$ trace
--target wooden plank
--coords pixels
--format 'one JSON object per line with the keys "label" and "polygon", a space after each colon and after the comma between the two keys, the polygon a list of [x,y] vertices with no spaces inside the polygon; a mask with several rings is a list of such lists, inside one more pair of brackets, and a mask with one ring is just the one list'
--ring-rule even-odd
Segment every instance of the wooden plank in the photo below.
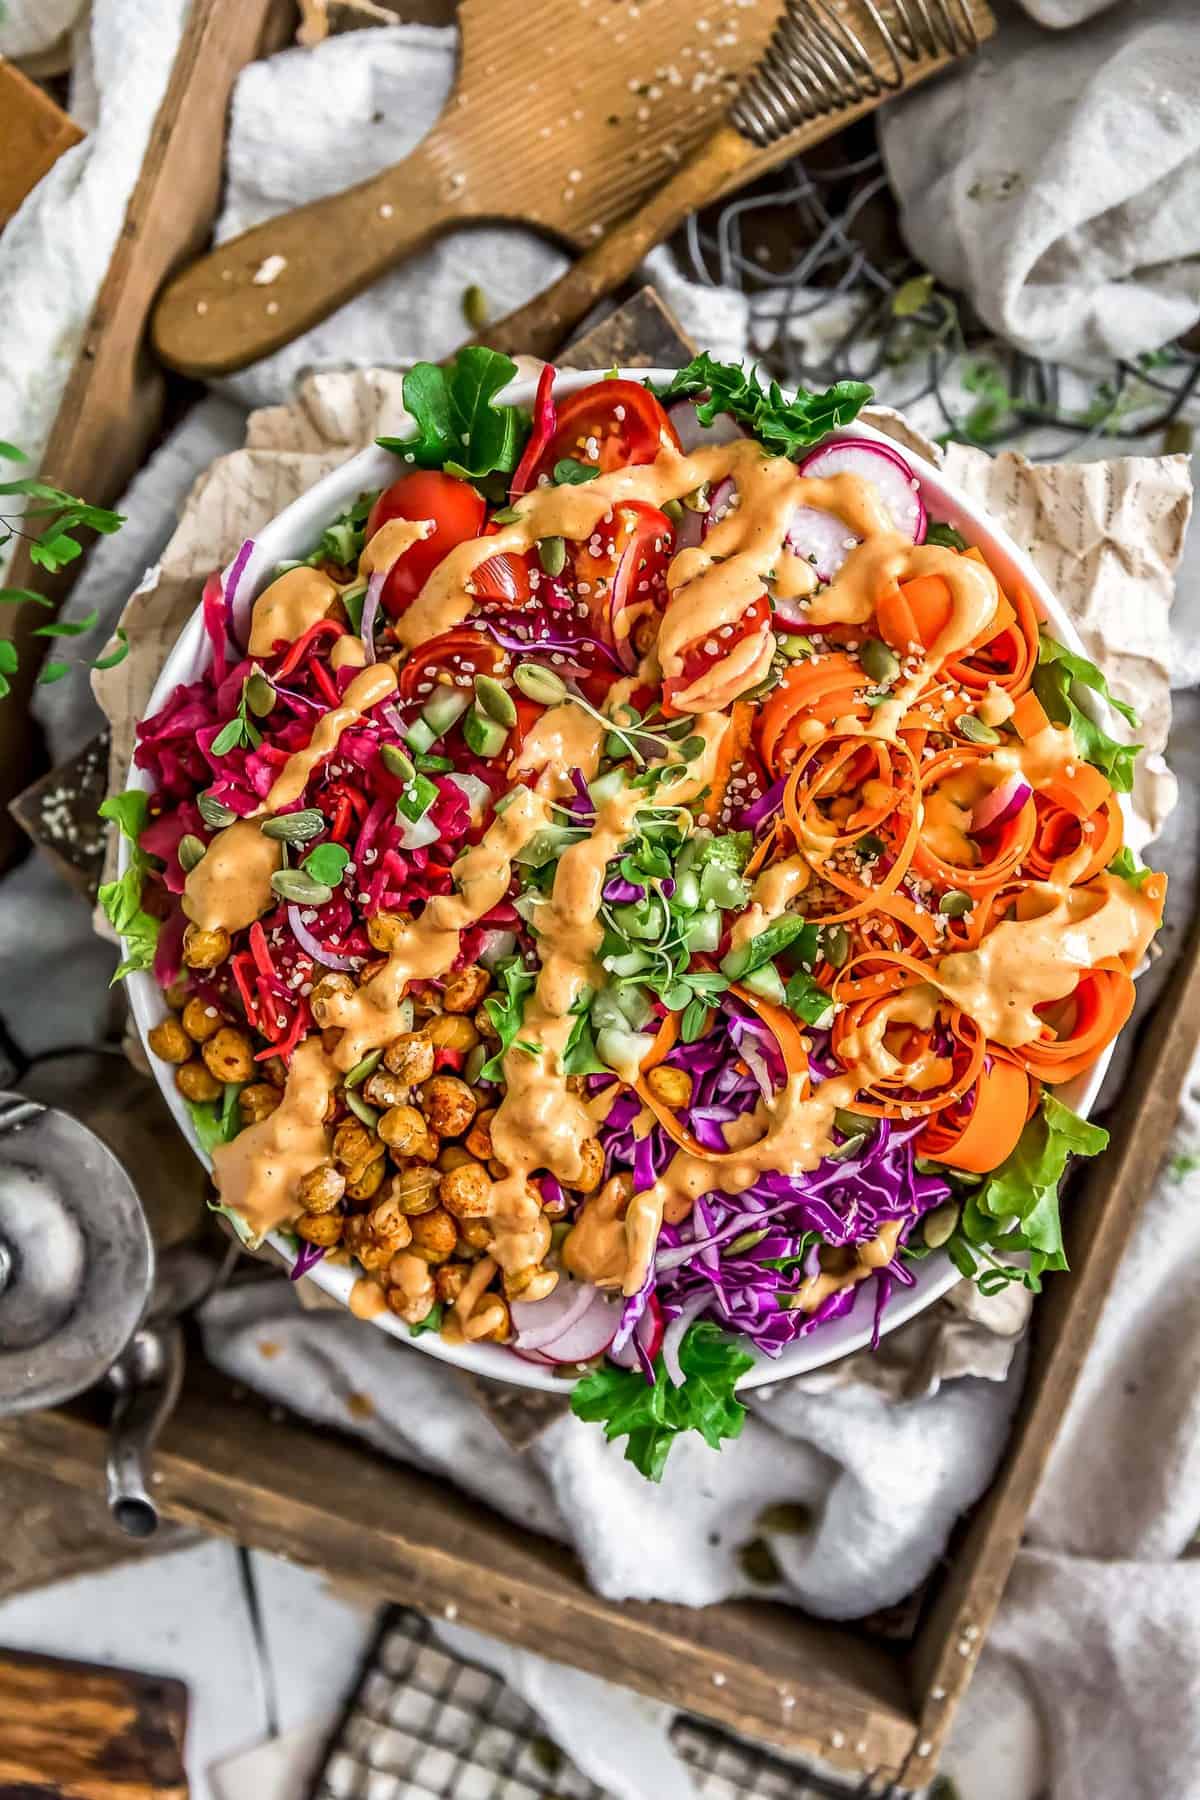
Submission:
{"label": "wooden plank", "polygon": [[[100,505],[116,500],[144,459],[163,414],[164,378],[145,355],[145,327],[153,297],[170,271],[201,248],[209,233],[219,194],[226,108],[234,79],[265,39],[277,42],[283,22],[290,29],[294,9],[282,0],[194,0],[114,253],[83,338],[41,466],[45,478]],[[13,693],[0,708],[0,804],[5,805],[29,781],[35,744],[28,723],[29,696],[46,641],[31,637],[32,627],[45,620],[40,608],[0,608],[0,636],[10,636],[18,646],[21,668],[12,678]],[[60,603],[76,573],[74,565],[53,579],[33,568],[23,548],[14,559],[8,585],[36,588]],[[12,826],[1,812],[0,864],[16,839]]]}
{"label": "wooden plank", "polygon": [[1025,1521],[1107,1299],[1116,1282],[1137,1213],[1165,1157],[1185,1085],[1200,1039],[1200,914],[1193,923],[1172,980],[1142,1032],[1112,1125],[1109,1151],[1080,1173],[1063,1211],[1071,1274],[1050,1279],[1034,1310],[1030,1373],[1004,1462],[991,1489],[948,1558],[948,1570],[914,1645],[913,1689],[923,1697],[917,1747],[930,1746],[924,1758],[915,1752],[904,1767],[904,1781],[917,1785],[928,1779],[955,1709],[965,1691],[1021,1541]]}
{"label": "wooden plank", "polygon": [[23,72],[0,57],[0,231],[28,195],[65,150],[84,139],[84,132],[55,101]]}
{"label": "wooden plank", "polygon": [[[385,1461],[367,1448],[278,1414],[196,1364],[156,1454],[156,1498],[170,1518],[322,1568],[335,1578],[436,1615],[453,1605],[460,1621],[798,1753],[818,1753],[849,1768],[872,1767],[892,1777],[913,1744],[914,1724],[902,1661],[888,1650],[843,1627],[813,1623],[795,1611],[761,1603],[733,1603],[702,1609],[604,1601],[589,1588],[579,1563],[565,1550],[506,1522],[447,1485]],[[24,1415],[0,1424],[0,1457],[22,1466],[53,1467],[58,1480],[86,1485],[98,1481],[105,1447],[102,1428],[73,1412]]]}
{"label": "wooden plank", "polygon": [[188,1704],[186,1687],[179,1681],[9,1651],[0,1653],[0,1794],[18,1800],[188,1800],[182,1756]]}

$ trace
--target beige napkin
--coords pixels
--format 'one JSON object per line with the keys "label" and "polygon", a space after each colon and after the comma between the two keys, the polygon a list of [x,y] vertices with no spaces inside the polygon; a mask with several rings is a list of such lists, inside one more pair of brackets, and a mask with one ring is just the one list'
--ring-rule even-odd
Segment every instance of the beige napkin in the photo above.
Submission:
{"label": "beige napkin", "polygon": [[[939,463],[1025,547],[1078,626],[1089,653],[1103,667],[1116,693],[1138,709],[1148,752],[1133,799],[1138,844],[1157,834],[1175,801],[1175,783],[1161,759],[1170,719],[1168,613],[1192,497],[1187,456],[1128,458],[1085,464],[1032,464],[1010,452],[996,458],[955,444],[942,453],[889,407],[867,408],[862,417],[913,451]],[[197,481],[159,564],[148,572],[121,615],[131,651],[125,662],[92,678],[96,697],[112,724],[111,790],[124,787],[137,721],[142,715],[165,656],[198,603],[204,577],[230,560],[239,546],[322,476],[379,436],[406,430],[400,371],[362,370],[316,373],[301,382],[295,402],[251,413],[245,448],[221,458]],[[985,1300],[965,1281],[934,1308],[884,1340],[878,1351],[860,1353],[802,1380],[820,1389],[865,1380],[894,1396],[934,1392],[942,1379],[967,1374],[1003,1380],[1029,1310],[1024,1290]]]}

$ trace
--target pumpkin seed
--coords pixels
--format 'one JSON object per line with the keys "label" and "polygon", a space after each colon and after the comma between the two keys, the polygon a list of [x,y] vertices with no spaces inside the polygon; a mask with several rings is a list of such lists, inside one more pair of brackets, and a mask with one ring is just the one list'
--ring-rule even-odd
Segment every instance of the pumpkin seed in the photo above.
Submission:
{"label": "pumpkin seed", "polygon": [[378,1123],[379,1113],[364,1101],[355,1091],[345,1091],[344,1098],[347,1106],[369,1130],[374,1130]]}
{"label": "pumpkin seed", "polygon": [[726,1256],[740,1254],[755,1247],[768,1236],[768,1230],[765,1228],[744,1232],[725,1246],[723,1252]]}
{"label": "pumpkin seed", "polygon": [[879,639],[869,639],[861,645],[859,655],[864,671],[875,685],[882,686],[893,682],[900,673],[900,661],[892,649]]}
{"label": "pumpkin seed", "polygon": [[710,509],[709,493],[710,483],[704,482],[691,492],[682,497],[682,505],[693,513],[702,514],[708,513]]}
{"label": "pumpkin seed", "polygon": [[925,1243],[931,1248],[937,1248],[944,1244],[951,1237],[959,1218],[959,1205],[952,1201],[940,1206],[926,1215],[922,1223],[922,1233]]}
{"label": "pumpkin seed", "polygon": [[663,503],[661,509],[674,525],[678,526],[682,522],[683,508],[680,502],[674,498]]}
{"label": "pumpkin seed", "polygon": [[405,782],[411,781],[415,773],[415,765],[408,755],[397,745],[388,743],[381,747],[381,761],[388,772]]}
{"label": "pumpkin seed", "polygon": [[840,925],[822,928],[821,937],[821,949],[825,960],[834,968],[841,968],[846,962],[849,949],[849,935],[844,927]]}
{"label": "pumpkin seed", "polygon": [[320,811],[314,808],[310,808],[264,820],[259,828],[263,834],[272,839],[293,844],[303,843],[318,835],[325,827],[326,822]]}
{"label": "pumpkin seed", "polygon": [[958,719],[957,728],[961,735],[972,743],[983,745],[995,745],[1002,741],[999,732],[986,724],[973,714],[967,713]]}
{"label": "pumpkin seed", "polygon": [[206,846],[202,840],[192,834],[185,834],[178,842],[177,853],[181,868],[187,873],[197,866],[205,854]]}
{"label": "pumpkin seed", "polygon": [[555,577],[562,573],[566,562],[566,551],[565,540],[558,535],[539,540],[537,547],[542,570],[550,577]]}
{"label": "pumpkin seed", "polygon": [[474,689],[477,702],[482,711],[495,721],[509,730],[517,723],[517,710],[509,692],[498,680],[484,674],[475,674]]}
{"label": "pumpkin seed", "polygon": [[542,665],[534,663],[526,663],[517,666],[513,673],[513,680],[521,692],[537,703],[548,706],[560,705],[567,699],[568,691],[565,684],[557,674]]}
{"label": "pumpkin seed", "polygon": [[950,918],[961,918],[972,910],[975,903],[972,895],[960,890],[951,890],[942,897],[938,907],[939,913]]}
{"label": "pumpkin seed", "polygon": [[480,330],[488,323],[489,309],[485,293],[479,285],[473,284],[465,289],[462,298],[462,310],[465,321],[474,330]]}
{"label": "pumpkin seed", "polygon": [[522,516],[518,508],[514,505],[499,509],[491,515],[491,524],[506,524],[518,522]]}
{"label": "pumpkin seed", "polygon": [[348,1091],[361,1085],[376,1069],[382,1057],[382,1048],[370,1052],[345,1075],[344,1086]]}
{"label": "pumpkin seed", "polygon": [[247,679],[244,685],[244,695],[247,707],[255,717],[266,718],[274,708],[276,701],[276,693],[273,685],[261,670],[256,669]]}
{"label": "pumpkin seed", "polygon": [[233,809],[222,803],[206,792],[201,792],[197,798],[197,806],[203,820],[211,829],[222,830],[232,825],[237,821],[238,815]]}
{"label": "pumpkin seed", "polygon": [[274,892],[283,900],[300,905],[319,906],[328,902],[332,897],[333,890],[329,886],[316,881],[302,870],[281,869],[272,876],[271,885]]}
{"label": "pumpkin seed", "polygon": [[828,1160],[847,1160],[855,1157],[868,1141],[867,1133],[860,1131],[854,1135],[848,1137],[844,1143],[834,1148],[826,1153]]}

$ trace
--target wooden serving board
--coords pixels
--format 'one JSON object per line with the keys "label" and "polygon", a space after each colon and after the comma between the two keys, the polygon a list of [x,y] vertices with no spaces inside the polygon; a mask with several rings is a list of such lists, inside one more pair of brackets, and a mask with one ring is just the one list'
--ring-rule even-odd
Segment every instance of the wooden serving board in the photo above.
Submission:
{"label": "wooden serving board", "polygon": [[8,1651],[0,1653],[0,1796],[29,1800],[187,1800],[188,1789],[182,1757],[188,1703],[187,1690],[180,1681]]}

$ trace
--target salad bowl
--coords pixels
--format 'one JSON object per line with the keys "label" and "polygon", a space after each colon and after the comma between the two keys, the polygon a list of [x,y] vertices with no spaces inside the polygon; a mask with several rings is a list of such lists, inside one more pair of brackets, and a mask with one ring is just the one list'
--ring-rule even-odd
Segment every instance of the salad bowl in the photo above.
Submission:
{"label": "salad bowl", "polygon": [[[831,430],[821,445],[878,446],[882,462],[896,463],[919,498],[913,504],[977,549],[1004,591],[1024,591],[1053,639],[1079,657],[1083,648],[1068,616],[1025,552],[932,464],[906,450],[900,462],[893,441],[862,420]],[[236,642],[246,642],[252,604],[283,565],[305,558],[328,525],[366,493],[385,488],[407,470],[404,458],[376,445],[349,459],[271,521],[225,572],[222,585],[234,589],[232,626]],[[737,1383],[746,1389],[810,1371],[859,1349],[931,1306],[960,1279],[960,1269],[937,1247],[909,1267],[910,1284],[896,1288],[880,1314],[870,1281],[860,1283],[852,1306],[769,1356],[750,1346],[753,1362]],[[373,1311],[373,1323],[426,1354],[486,1377],[549,1392],[566,1392],[569,1370],[503,1343],[451,1341],[431,1330],[414,1337],[409,1324],[389,1311]],[[165,661],[147,706],[147,718],[159,712],[181,685],[197,681],[213,654],[202,607],[197,608]],[[146,1044],[167,1015],[166,999],[152,973],[143,967],[128,974],[127,985],[136,1025]],[[196,1155],[211,1169],[212,1163],[169,1064],[152,1054],[150,1062],[168,1105]],[[1087,1068],[1054,1089],[1058,1099],[1084,1119],[1096,1098],[1111,1052],[1110,1042]],[[307,1277],[340,1304],[356,1307],[362,1279],[347,1262],[325,1258],[306,1268]],[[610,372],[582,371],[559,375],[553,388],[556,400],[566,399]],[[531,409],[537,401],[533,382],[514,383],[498,398]],[[273,1230],[266,1237],[289,1264],[295,1261],[298,1245],[290,1231]],[[619,371],[620,379],[668,384],[674,372],[668,370]],[[132,769],[129,789],[149,793],[154,783],[145,769]],[[120,873],[130,869],[132,844],[121,841]],[[893,502],[893,513],[906,502],[902,492]],[[1088,695],[1083,709],[1093,711],[1097,703]]]}

